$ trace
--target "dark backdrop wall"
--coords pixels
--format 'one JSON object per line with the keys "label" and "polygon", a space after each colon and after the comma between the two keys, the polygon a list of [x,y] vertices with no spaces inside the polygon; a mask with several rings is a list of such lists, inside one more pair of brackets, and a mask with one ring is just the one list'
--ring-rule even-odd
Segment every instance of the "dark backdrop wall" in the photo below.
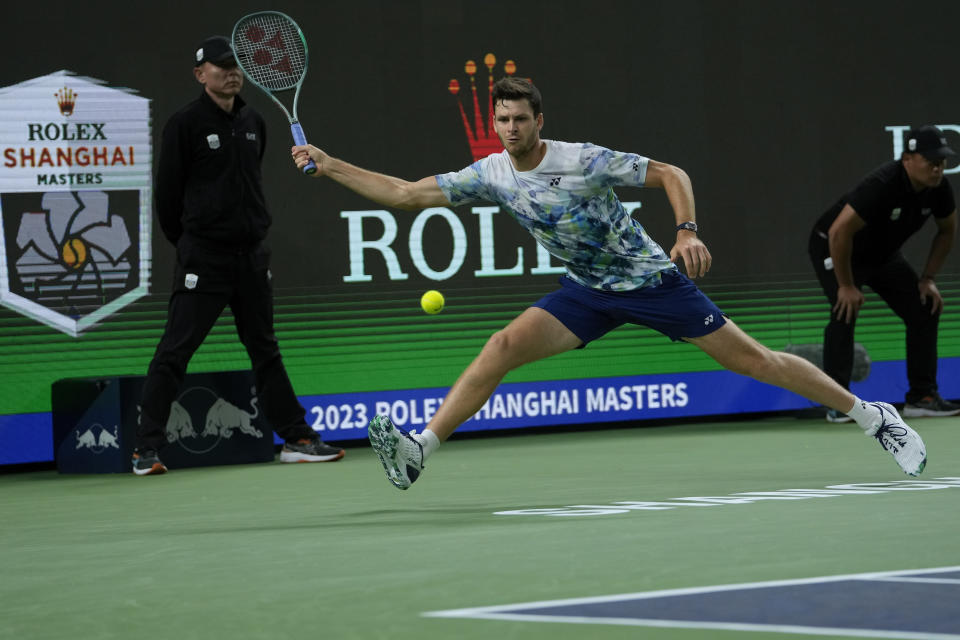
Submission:
{"label": "dark backdrop wall", "polygon": [[[202,91],[192,74],[193,52],[206,35],[228,34],[241,15],[267,9],[284,11],[297,19],[309,39],[310,63],[299,112],[309,140],[331,153],[365,167],[413,180],[466,166],[473,160],[457,101],[474,118],[466,61],[474,60],[481,111],[487,118],[487,53],[496,56],[493,74],[500,77],[508,60],[544,92],[545,137],[594,143],[679,165],[693,177],[701,234],[714,255],[714,269],[699,285],[741,326],[771,349],[804,344],[815,354],[829,310],[805,255],[808,232],[820,213],[874,167],[895,156],[893,128],[926,123],[944,125],[951,143],[960,150],[960,88],[952,75],[960,1],[922,2],[809,0],[701,0],[573,2],[357,0],[346,2],[79,2],[6,3],[0,44],[0,89],[65,69],[135,91],[150,102],[154,146],[167,119]],[[385,220],[397,230],[391,249],[405,278],[392,280],[380,251],[362,250],[364,278],[352,278],[350,216],[381,208],[328,181],[306,178],[292,166],[288,125],[269,99],[250,86],[243,96],[266,116],[269,128],[264,180],[275,220],[272,233],[276,328],[290,377],[314,427],[332,437],[360,437],[375,405],[359,402],[383,402],[383,392],[402,408],[422,397],[424,416],[492,334],[556,284],[557,273],[533,273],[538,258],[534,242],[504,214],[488,216],[488,234],[471,207],[436,212],[380,211],[362,223],[363,241],[381,237]],[[0,321],[0,464],[50,460],[50,384],[62,378],[144,375],[165,323],[174,254],[154,221],[149,285],[72,336],[3,301]],[[691,345],[674,343],[646,328],[625,325],[591,347],[523,367],[504,379],[544,393],[579,393],[576,386],[617,384],[690,385],[685,415],[797,408],[797,398],[770,398],[757,391],[728,392],[727,380],[705,386],[724,390],[725,405],[694,389],[693,372],[714,372],[719,366]],[[902,401],[903,324],[870,292],[856,333],[875,365],[863,397]],[[953,251],[938,282],[948,304],[940,330],[941,390],[947,398],[960,398],[960,341],[958,251]],[[192,372],[246,369],[249,362],[226,312],[189,365]],[[675,237],[673,216],[662,191],[624,188],[621,198],[643,204],[635,214],[667,250]],[[538,416],[539,424],[678,416],[675,406],[650,412]],[[3,193],[6,247],[31,205]],[[422,291],[437,288],[448,297],[444,313],[427,317],[418,306]],[[475,276],[492,244],[495,269],[509,269],[523,253],[521,275]],[[907,244],[908,258],[919,265],[934,233],[930,224]],[[444,270],[462,248],[462,265],[440,281],[423,275]],[[0,121],[9,122],[26,107],[8,98]],[[1,131],[10,141],[24,138],[21,123]],[[948,166],[949,180],[957,187],[960,167]],[[456,97],[447,90],[451,79],[462,87]],[[463,228],[457,245],[450,229]]]}
{"label": "dark backdrop wall", "polygon": [[[805,238],[813,218],[868,170],[893,156],[892,134],[884,127],[917,123],[960,124],[960,90],[950,76],[960,4],[953,2],[715,1],[499,2],[361,0],[356,2],[214,3],[18,3],[5,8],[0,87],[64,69],[134,89],[152,101],[155,142],[168,115],[199,93],[191,71],[192,51],[206,34],[229,34],[236,18],[258,9],[280,9],[297,19],[308,36],[311,59],[299,109],[309,140],[357,164],[412,179],[461,167],[472,161],[455,99],[446,89],[450,78],[461,82],[461,101],[469,96],[464,61],[477,60],[482,107],[486,96],[485,53],[496,54],[498,78],[507,59],[516,61],[517,75],[531,77],[545,94],[545,137],[584,141],[635,152],[684,167],[693,178],[703,236],[715,256],[714,277],[807,272]],[[373,282],[344,284],[348,255],[344,211],[379,208],[331,183],[299,176],[288,159],[289,137],[283,118],[265,98],[249,87],[244,95],[267,116],[271,128],[265,175],[275,219],[271,242],[290,266],[286,284],[377,289],[387,284],[381,259],[367,256]],[[673,221],[661,192],[622,193],[623,198],[643,201],[638,217],[668,249]],[[532,262],[533,243],[504,218],[496,224],[498,266],[513,266],[518,245]],[[449,230],[437,220],[427,226],[427,259],[439,269],[450,261]],[[475,215],[461,213],[470,241],[465,265],[450,283],[469,284],[479,263]],[[156,233],[153,291],[166,291],[172,251]],[[397,249],[411,285],[421,280],[404,249],[412,214],[395,212],[400,231]],[[931,228],[910,244],[911,255],[923,256]],[[960,134],[949,132],[951,142],[960,148]],[[956,270],[956,252],[946,268]]]}

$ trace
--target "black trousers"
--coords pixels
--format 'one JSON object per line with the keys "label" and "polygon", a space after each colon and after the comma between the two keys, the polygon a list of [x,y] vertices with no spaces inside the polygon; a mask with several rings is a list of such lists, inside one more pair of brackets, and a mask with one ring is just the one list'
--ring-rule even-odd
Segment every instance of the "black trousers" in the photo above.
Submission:
{"label": "black trousers", "polygon": [[234,316],[237,333],[250,358],[255,378],[256,392],[268,424],[286,441],[315,437],[315,433],[305,420],[305,410],[297,399],[283,364],[273,326],[273,307],[269,249],[263,245],[238,251],[228,251],[204,245],[185,235],[178,243],[173,292],[169,302],[166,327],[149,367],[143,389],[136,447],[159,450],[166,442],[165,429],[173,402],[184,378],[189,361],[206,337],[225,307],[229,306]]}
{"label": "black trousers", "polygon": [[[895,314],[904,321],[906,332],[906,358],[909,389],[905,398],[907,402],[914,402],[937,391],[937,335],[940,313],[930,314],[932,301],[921,304],[918,288],[918,275],[899,251],[877,264],[866,265],[856,262],[852,264],[854,283],[859,288],[868,286],[879,295]],[[849,388],[853,364],[855,320],[848,324],[831,312],[830,320],[824,331],[824,371],[845,388]],[[809,240],[809,254],[816,274],[832,308],[837,302],[838,285],[833,269],[827,269],[824,261],[830,256],[828,241],[815,229]]]}

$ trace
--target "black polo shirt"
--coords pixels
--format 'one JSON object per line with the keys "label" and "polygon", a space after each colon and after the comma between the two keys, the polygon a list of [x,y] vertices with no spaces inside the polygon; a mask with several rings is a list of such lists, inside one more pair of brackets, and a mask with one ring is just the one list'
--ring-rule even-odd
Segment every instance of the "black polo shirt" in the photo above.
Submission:
{"label": "black polo shirt", "polygon": [[955,204],[952,189],[945,177],[938,186],[915,192],[900,160],[892,160],[880,166],[864,178],[854,189],[839,200],[817,221],[815,228],[825,235],[847,202],[865,222],[866,226],[854,235],[852,261],[862,263],[880,263],[899,250],[906,240],[920,229],[930,217],[945,218],[955,210]]}
{"label": "black polo shirt", "polygon": [[231,249],[253,246],[265,238],[272,220],[264,199],[260,166],[265,149],[266,131],[262,117],[237,96],[231,114],[220,109],[204,90],[199,98],[173,114],[164,127],[159,155],[156,194],[158,220],[166,237],[175,244],[184,232],[210,244]]}

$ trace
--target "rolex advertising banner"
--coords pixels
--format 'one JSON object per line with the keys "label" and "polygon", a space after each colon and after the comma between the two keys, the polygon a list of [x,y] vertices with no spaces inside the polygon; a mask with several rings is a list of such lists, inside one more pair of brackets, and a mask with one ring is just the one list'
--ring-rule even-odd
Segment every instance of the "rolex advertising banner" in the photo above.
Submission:
{"label": "rolex advertising banner", "polygon": [[[374,0],[323,5],[293,0],[281,8],[298,22],[308,41],[309,61],[297,111],[308,140],[332,155],[367,169],[411,181],[457,170],[503,149],[494,129],[491,84],[505,75],[532,80],[543,93],[543,137],[631,152],[681,167],[692,179],[700,237],[711,251],[714,266],[697,283],[735,323],[769,348],[816,355],[830,311],[807,255],[807,239],[815,219],[873,169],[903,152],[903,134],[911,125],[936,124],[960,151],[960,87],[949,80],[960,2],[936,0],[915,7],[926,19],[907,19],[903,2],[840,3],[827,0],[650,1],[487,3]],[[210,35],[228,35],[238,17],[264,8],[252,2],[191,6],[189,18],[175,5],[102,1],[92,13],[86,5],[59,1],[7,6],[0,87],[0,464],[53,461],[50,387],[57,379],[144,376],[165,324],[176,254],[156,223],[153,182],[161,133],[168,119],[202,93],[193,68],[197,46]],[[401,425],[420,429],[488,338],[556,286],[563,269],[510,215],[492,203],[405,210],[378,205],[323,177],[306,177],[291,162],[289,123],[269,98],[247,83],[240,94],[267,122],[266,148],[261,168],[268,209],[275,327],[285,365],[310,422],[327,440],[363,439],[372,414],[386,411]],[[813,408],[805,399],[728,373],[696,348],[629,324],[580,349],[515,369],[464,429],[496,429],[647,420]],[[872,398],[902,403],[906,385],[903,323],[868,288],[856,336],[865,373],[851,390]],[[940,393],[947,398],[960,398],[960,264],[954,248],[936,278],[946,309],[940,322]],[[190,363],[190,373],[246,370],[251,365],[227,309]],[[674,212],[660,189],[618,188],[616,194],[653,239],[669,252],[676,239]],[[905,244],[904,255],[921,269],[934,232],[930,222]],[[440,290],[447,302],[440,314],[425,314],[418,301],[426,290]],[[264,33],[259,59],[273,59],[286,44],[276,34]],[[960,187],[960,165],[948,160],[945,180]]]}
{"label": "rolex advertising banner", "polygon": [[0,143],[3,171],[0,178],[0,214],[3,236],[0,246],[0,301],[3,305],[74,337],[124,306],[145,295],[149,281],[151,224],[150,211],[152,165],[148,100],[93,79],[58,72],[0,89]]}

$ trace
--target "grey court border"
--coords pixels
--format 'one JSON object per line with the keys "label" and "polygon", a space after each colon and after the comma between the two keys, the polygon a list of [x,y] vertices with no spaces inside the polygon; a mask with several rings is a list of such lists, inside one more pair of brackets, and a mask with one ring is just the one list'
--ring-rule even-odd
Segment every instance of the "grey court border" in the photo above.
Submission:
{"label": "grey court border", "polygon": [[530,622],[547,622],[577,624],[600,624],[650,627],[769,632],[910,640],[960,640],[960,634],[952,634],[894,631],[875,629],[857,629],[794,625],[781,625],[631,618],[549,615],[513,613],[518,610],[556,606],[569,606],[630,600],[649,599],[667,596],[689,595],[758,588],[819,584],[849,580],[857,580],[960,585],[960,579],[925,577],[932,574],[960,571],[960,566],[934,568],[815,577],[802,579],[744,583],[652,591],[579,598],[520,603],[516,604],[422,612],[423,617],[485,619]]}

